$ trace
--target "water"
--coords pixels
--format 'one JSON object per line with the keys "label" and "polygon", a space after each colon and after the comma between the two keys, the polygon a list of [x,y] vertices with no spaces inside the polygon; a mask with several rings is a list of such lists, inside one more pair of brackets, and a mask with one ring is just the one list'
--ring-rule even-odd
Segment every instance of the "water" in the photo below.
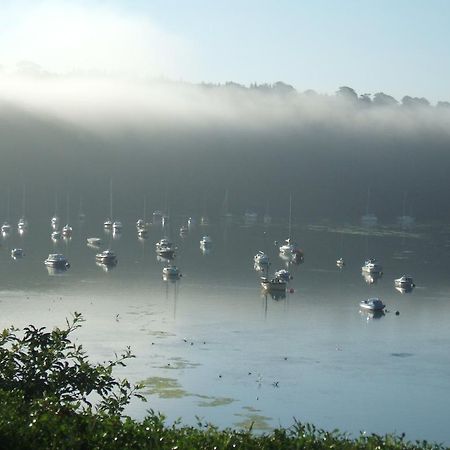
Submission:
{"label": "water", "polygon": [[[294,227],[293,233],[305,250],[305,264],[291,267],[293,292],[278,300],[263,295],[259,286],[259,275],[253,268],[253,255],[259,250],[265,250],[271,258],[273,271],[284,267],[273,241],[286,238],[287,224],[243,226],[240,220],[193,228],[184,239],[176,234],[182,219],[173,220],[172,230],[162,230],[160,226],[151,227],[148,240],[138,242],[133,217],[123,221],[124,229],[119,239],[113,239],[103,231],[101,218],[88,218],[84,224],[76,224],[71,242],[51,243],[48,222],[31,221],[28,233],[19,237],[14,229],[10,237],[1,241],[0,256],[0,325],[21,327],[30,324],[61,327],[73,311],[82,312],[86,322],[76,336],[94,360],[106,360],[129,345],[136,356],[118,375],[134,382],[145,381],[148,403],[133,402],[126,413],[141,419],[149,408],[164,412],[170,423],[180,417],[183,423],[196,424],[198,418],[222,426],[249,427],[265,432],[279,425],[288,426],[296,419],[329,429],[338,428],[355,434],[362,430],[375,433],[405,432],[407,438],[450,442],[447,430],[447,411],[450,398],[450,329],[447,318],[450,312],[448,266],[450,251],[445,245],[447,232],[423,228],[412,234],[403,235],[387,230],[378,235],[357,234],[353,228]],[[182,270],[183,276],[177,283],[164,282],[161,277],[163,264],[155,259],[154,244],[168,232],[179,248],[175,262]],[[87,236],[102,236],[118,255],[118,265],[107,273],[94,263],[95,250],[85,246]],[[72,267],[60,276],[49,276],[42,260],[51,252],[65,253]],[[361,265],[368,256],[376,256],[384,267],[384,276],[374,284],[368,285],[361,275]],[[358,310],[359,300],[378,295],[387,305],[388,314],[374,319]],[[415,278],[417,286],[411,294],[401,294],[393,288],[393,279],[407,272]],[[203,255],[199,248],[199,240],[206,233],[214,239],[211,254]],[[8,250],[14,247],[23,247],[26,254],[22,260],[11,260]],[[346,267],[340,271],[334,264],[339,255],[346,260]]]}

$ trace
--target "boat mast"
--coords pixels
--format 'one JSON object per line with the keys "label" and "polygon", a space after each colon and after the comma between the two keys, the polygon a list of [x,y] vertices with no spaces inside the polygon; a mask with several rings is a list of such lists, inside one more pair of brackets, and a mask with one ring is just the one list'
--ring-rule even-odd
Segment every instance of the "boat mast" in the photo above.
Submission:
{"label": "boat mast", "polygon": [[144,211],[143,218],[145,224],[146,218],[146,196],[144,196]]}
{"label": "boat mast", "polygon": [[23,191],[22,206],[22,216],[24,219],[25,215],[25,202],[26,188],[24,183],[23,187]]}
{"label": "boat mast", "polygon": [[114,219],[113,218],[113,186],[112,177],[110,180],[110,220]]}
{"label": "boat mast", "polygon": [[289,223],[288,234],[288,238],[291,239],[291,229],[292,211],[292,195],[290,195],[289,210]]}
{"label": "boat mast", "polygon": [[370,185],[368,188],[367,198],[366,211],[366,215],[370,214],[369,213],[370,197]]}
{"label": "boat mast", "polygon": [[7,206],[6,215],[6,219],[9,223],[10,209],[10,188],[8,185],[7,192]]}
{"label": "boat mast", "polygon": [[69,193],[67,193],[66,202],[66,224],[69,224],[69,202],[70,200]]}

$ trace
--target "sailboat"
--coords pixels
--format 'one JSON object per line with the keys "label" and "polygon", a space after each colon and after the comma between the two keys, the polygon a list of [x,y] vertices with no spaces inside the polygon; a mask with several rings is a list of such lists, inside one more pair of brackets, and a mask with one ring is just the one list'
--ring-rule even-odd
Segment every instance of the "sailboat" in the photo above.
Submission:
{"label": "sailboat", "polygon": [[59,218],[57,214],[58,208],[58,196],[56,192],[55,194],[55,209],[54,214],[50,221],[52,230],[56,231],[59,226]]}
{"label": "sailboat", "polygon": [[229,210],[229,193],[228,188],[225,192],[225,194],[222,206],[222,217],[228,220],[231,219],[232,219],[233,215]]}
{"label": "sailboat", "polygon": [[397,218],[397,223],[404,229],[413,227],[415,223],[415,220],[413,216],[407,214],[406,212],[407,192],[405,192],[404,195],[403,200],[402,215]]}
{"label": "sailboat", "polygon": [[86,218],[86,216],[84,212],[83,211],[82,198],[80,195],[79,211],[78,218],[79,222],[84,222]]}
{"label": "sailboat", "polygon": [[143,218],[137,220],[136,224],[137,232],[139,238],[144,239],[147,237],[148,233],[148,227],[149,225],[146,220],[146,197],[144,197],[144,209]]}
{"label": "sailboat", "polygon": [[9,222],[10,208],[10,190],[8,186],[7,193],[7,198],[6,219],[4,222],[1,227],[1,232],[4,237],[5,237],[9,234],[11,230],[11,226]]}
{"label": "sailboat", "polygon": [[112,178],[110,181],[110,211],[109,216],[105,221],[103,225],[106,230],[111,230],[113,225],[112,216]]}
{"label": "sailboat", "polygon": [[302,261],[304,256],[303,252],[295,241],[291,238],[292,220],[292,198],[290,195],[289,210],[289,231],[288,238],[286,239],[284,244],[279,247],[280,257],[290,262],[297,262],[297,263]]}
{"label": "sailboat", "polygon": [[368,227],[374,227],[376,226],[378,222],[378,218],[377,217],[374,213],[370,213],[370,187],[369,185],[367,194],[366,213],[361,218],[361,222],[363,226]]}
{"label": "sailboat", "polygon": [[20,234],[21,234],[25,231],[28,226],[28,223],[25,217],[25,195],[26,193],[25,188],[25,184],[23,187],[22,207],[22,216],[19,220],[17,225],[19,233]]}
{"label": "sailboat", "polygon": [[62,228],[61,233],[63,237],[67,239],[71,237],[73,229],[72,228],[69,224],[69,209],[70,203],[69,194],[67,194],[66,205],[66,225]]}

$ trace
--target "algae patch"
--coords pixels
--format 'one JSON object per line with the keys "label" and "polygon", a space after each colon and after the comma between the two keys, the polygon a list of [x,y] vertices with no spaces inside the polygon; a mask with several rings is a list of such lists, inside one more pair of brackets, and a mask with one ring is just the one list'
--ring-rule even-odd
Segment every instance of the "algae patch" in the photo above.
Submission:
{"label": "algae patch", "polygon": [[182,389],[180,385],[176,379],[161,377],[151,377],[144,380],[140,381],[140,384],[143,385],[142,394],[151,395],[156,395],[160,398],[166,398],[164,399],[175,398],[182,398],[190,395],[186,391]]}

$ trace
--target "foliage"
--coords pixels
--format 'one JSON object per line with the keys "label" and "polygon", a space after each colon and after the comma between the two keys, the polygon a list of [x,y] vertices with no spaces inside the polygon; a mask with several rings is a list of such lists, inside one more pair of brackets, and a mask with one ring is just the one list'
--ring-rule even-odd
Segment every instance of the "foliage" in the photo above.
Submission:
{"label": "foliage", "polygon": [[92,408],[91,397],[98,397],[95,408],[100,412],[104,411],[110,414],[120,414],[133,396],[144,398],[137,393],[138,386],[131,386],[127,380],[116,380],[111,374],[115,367],[125,365],[124,361],[133,357],[129,348],[122,354],[104,364],[91,364],[81,345],[74,344],[70,339],[70,335],[81,326],[83,319],[80,313],[74,313],[72,322],[66,321],[67,326],[63,329],[57,328],[50,332],[44,327],[40,328],[30,325],[23,330],[23,336],[18,335],[16,328],[5,329],[0,336],[0,390],[19,393],[25,403],[51,397],[60,406],[80,408]]}
{"label": "foliage", "polygon": [[[183,426],[178,422],[170,426],[166,425],[164,417],[151,410],[143,421],[137,421],[122,415],[124,407],[136,392],[127,382],[116,381],[112,376],[111,370],[132,356],[129,349],[122,355],[103,365],[89,363],[84,350],[70,341],[70,334],[80,326],[83,319],[79,314],[75,314],[73,321],[67,323],[67,327],[50,332],[30,326],[24,329],[23,337],[18,337],[16,328],[3,331],[0,341],[0,449],[38,450],[43,449],[159,449],[163,450],[218,449],[318,449],[351,450],[368,449],[373,450],[390,449],[394,450],[443,449],[443,446],[422,441],[413,443],[405,441],[404,436],[361,435],[355,439],[336,430],[330,432],[297,422],[289,429],[279,428],[268,434],[253,434],[251,427],[247,430],[219,429],[213,425],[199,421],[195,427]],[[100,399],[98,408],[93,408],[86,397],[92,393],[97,393]]]}

